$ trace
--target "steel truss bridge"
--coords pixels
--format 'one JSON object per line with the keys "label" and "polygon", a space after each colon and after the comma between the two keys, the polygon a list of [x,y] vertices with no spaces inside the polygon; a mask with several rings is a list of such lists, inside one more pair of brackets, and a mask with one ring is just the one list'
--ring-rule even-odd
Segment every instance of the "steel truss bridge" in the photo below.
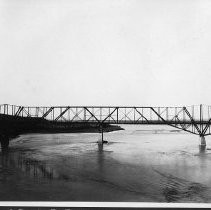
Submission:
{"label": "steel truss bridge", "polygon": [[94,122],[99,124],[103,132],[103,124],[127,124],[168,125],[202,137],[206,136],[211,134],[211,106],[203,105],[186,106],[176,107],[150,107],[146,106],[142,107],[122,106],[57,106],[45,107],[19,106],[6,104],[2,104],[0,107],[0,115],[9,115],[15,117],[21,117],[25,118],[29,117],[33,118],[41,118],[45,119],[49,121],[58,122],[70,123],[75,122]]}

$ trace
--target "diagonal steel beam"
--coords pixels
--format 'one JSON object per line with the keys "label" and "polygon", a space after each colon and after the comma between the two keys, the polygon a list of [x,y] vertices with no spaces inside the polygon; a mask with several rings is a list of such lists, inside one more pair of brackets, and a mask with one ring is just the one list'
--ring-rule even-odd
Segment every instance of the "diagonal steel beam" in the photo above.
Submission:
{"label": "diagonal steel beam", "polygon": [[[93,117],[94,117],[97,122],[100,123],[101,123],[92,112],[91,113],[87,107],[84,107],[85,110],[89,112],[92,116]],[[88,120],[89,122],[90,117]]]}
{"label": "diagonal steel beam", "polygon": [[[100,109],[94,110],[93,106],[92,108],[93,112],[92,113],[94,116],[99,110],[100,112]],[[89,121],[92,117],[92,116],[88,118],[87,121]]]}
{"label": "diagonal steel beam", "polygon": [[74,110],[70,109],[74,115],[74,116],[71,120],[72,123],[73,121],[77,116],[81,121],[82,119],[83,118],[79,117],[80,113],[82,113],[83,109],[81,109],[78,113],[73,111]]}
{"label": "diagonal steel beam", "polygon": [[32,116],[30,114],[26,109],[26,107],[24,107],[23,110],[27,116],[28,117]]}
{"label": "diagonal steel beam", "polygon": [[202,133],[202,132],[199,128],[195,121],[189,112],[186,107],[183,107],[184,110],[188,116],[190,118],[191,122],[197,130],[200,136]]}
{"label": "diagonal steel beam", "polygon": [[62,116],[63,118],[63,115],[70,109],[69,105],[63,112],[62,111],[56,119],[55,117],[55,121],[58,121]]}
{"label": "diagonal steel beam", "polygon": [[121,110],[120,108],[120,113],[124,115],[120,120],[120,121],[124,119],[124,117],[126,122],[126,118],[131,121],[132,121],[128,116],[133,110],[134,109],[130,109],[127,113],[126,111],[126,107],[125,110],[125,112],[121,111]]}
{"label": "diagonal steel beam", "polygon": [[19,116],[19,115],[24,108],[23,105],[21,108],[20,106],[15,114],[15,116]]}
{"label": "diagonal steel beam", "polygon": [[179,129],[186,131],[193,134],[197,134],[197,135],[199,134],[188,130],[184,128],[180,128],[172,124],[167,121],[157,113],[153,107],[150,107],[155,114],[166,124]]}
{"label": "diagonal steel beam", "polygon": [[111,118],[111,115],[118,109],[116,108],[102,121],[102,123],[106,121],[110,116]]}
{"label": "diagonal steel beam", "polygon": [[50,112],[54,109],[54,107],[50,107],[48,110],[48,111],[45,112],[42,117],[43,118],[47,117]]}
{"label": "diagonal steel beam", "polygon": [[177,112],[175,112],[176,115],[170,120],[173,121],[175,117],[176,119],[177,115],[178,117],[179,115],[183,110],[183,108],[180,108],[182,109]]}
{"label": "diagonal steel beam", "polygon": [[[144,116],[142,113],[138,111],[136,107],[134,107],[137,113],[148,122],[149,122],[147,118],[145,117]],[[138,122],[140,118],[136,121],[137,122]]]}
{"label": "diagonal steel beam", "polygon": [[211,122],[211,118],[210,118],[202,132],[203,136],[204,135],[209,127]]}

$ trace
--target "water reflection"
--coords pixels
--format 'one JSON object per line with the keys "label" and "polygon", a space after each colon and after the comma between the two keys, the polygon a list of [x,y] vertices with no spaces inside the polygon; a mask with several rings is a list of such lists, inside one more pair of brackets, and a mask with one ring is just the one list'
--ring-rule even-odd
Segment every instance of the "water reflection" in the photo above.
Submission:
{"label": "water reflection", "polygon": [[[111,133],[109,138],[116,142],[115,144],[111,143],[105,144],[95,142],[96,135],[92,134],[44,135],[30,135],[21,137],[12,143],[9,151],[0,154],[0,179],[1,189],[5,186],[3,181],[7,180],[8,194],[14,189],[12,185],[10,189],[11,182],[16,184],[19,195],[25,190],[27,199],[31,200],[30,193],[32,191],[31,196],[43,200],[45,195],[46,200],[52,200],[52,195],[54,199],[70,201],[76,200],[97,201],[165,201],[169,202],[192,201],[202,201],[205,197],[211,200],[204,186],[211,181],[209,174],[211,166],[211,153],[203,147],[197,148],[197,142],[192,140],[192,138],[185,135],[161,135],[133,133],[122,132],[122,134]],[[0,197],[2,200],[2,195],[0,191]]]}
{"label": "water reflection", "polygon": [[101,154],[103,153],[103,144],[102,143],[98,143],[98,153]]}
{"label": "water reflection", "polygon": [[199,145],[199,152],[200,154],[204,154],[206,151],[206,145]]}
{"label": "water reflection", "polygon": [[97,162],[99,171],[100,172],[98,173],[103,175],[104,165],[104,145],[102,143],[98,143],[98,147]]}
{"label": "water reflection", "polygon": [[5,151],[0,154],[1,158],[1,164],[0,162],[3,171],[7,173],[12,170],[17,168],[26,174],[32,177],[37,178],[42,178],[53,179],[54,177],[54,172],[52,168],[47,165],[47,164],[40,161],[30,159],[25,157],[25,154],[21,152],[12,152],[8,150],[6,151]]}

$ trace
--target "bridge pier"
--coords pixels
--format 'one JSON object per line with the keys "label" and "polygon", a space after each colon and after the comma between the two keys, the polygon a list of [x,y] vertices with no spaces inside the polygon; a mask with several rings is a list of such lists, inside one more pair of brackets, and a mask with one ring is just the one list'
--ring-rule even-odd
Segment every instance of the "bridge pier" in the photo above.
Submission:
{"label": "bridge pier", "polygon": [[8,150],[9,146],[9,136],[5,135],[6,134],[1,134],[0,136],[1,150],[4,151]]}
{"label": "bridge pier", "polygon": [[206,141],[204,136],[200,136],[200,142],[199,149],[201,153],[204,153],[206,148]]}
{"label": "bridge pier", "polygon": [[100,125],[101,139],[102,140],[97,143],[105,144],[103,143],[108,143],[108,141],[104,140],[103,126],[104,125]]}
{"label": "bridge pier", "polygon": [[204,136],[200,136],[201,144],[201,146],[206,146],[206,141]]}

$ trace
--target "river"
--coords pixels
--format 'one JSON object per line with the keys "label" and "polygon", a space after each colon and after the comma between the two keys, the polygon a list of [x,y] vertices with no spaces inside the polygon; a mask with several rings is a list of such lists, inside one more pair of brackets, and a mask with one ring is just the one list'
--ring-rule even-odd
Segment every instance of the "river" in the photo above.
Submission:
{"label": "river", "polygon": [[136,125],[128,126],[122,126],[126,130],[105,133],[104,138],[110,143],[102,145],[97,142],[101,135],[96,133],[30,134],[21,135],[10,142],[10,147],[9,151],[4,153],[0,152],[0,201],[112,201],[159,202],[211,202],[211,151],[209,148],[211,138],[207,137],[207,148],[204,152],[199,150],[199,137],[194,135],[183,132],[178,132],[170,127],[162,126],[140,126]]}

